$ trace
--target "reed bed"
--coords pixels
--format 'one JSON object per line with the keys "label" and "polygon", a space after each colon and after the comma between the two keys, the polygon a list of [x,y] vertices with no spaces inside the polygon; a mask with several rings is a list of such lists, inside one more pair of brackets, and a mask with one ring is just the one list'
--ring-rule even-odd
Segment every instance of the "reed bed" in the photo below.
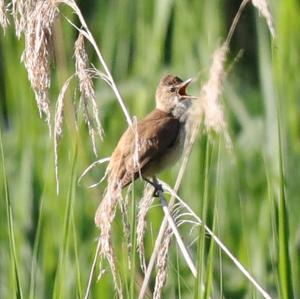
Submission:
{"label": "reed bed", "polygon": [[[296,24],[300,13],[297,2],[244,0],[239,3],[204,1],[122,1],[95,3],[70,0],[16,0],[9,2],[0,0],[0,25],[3,29],[0,39],[0,69],[1,157],[1,217],[0,298],[9,298],[142,298],[296,298],[300,295],[299,282],[300,274],[299,259],[298,174],[295,170],[299,162],[299,116],[297,98],[299,60],[296,54],[300,44]],[[184,77],[193,76],[195,80],[191,93],[198,95],[200,100],[193,110],[184,155],[178,166],[163,173],[161,182],[165,192],[159,192],[159,200],[152,198],[152,189],[138,181],[117,198],[105,197],[100,210],[100,232],[94,225],[94,213],[105,192],[106,165],[104,157],[110,154],[120,133],[128,126],[135,131],[135,117],[142,118],[153,106],[154,89],[161,75],[170,71]],[[175,188],[168,187],[177,175]],[[244,55],[239,56],[240,48],[244,48]],[[39,117],[45,119],[46,127]]]}

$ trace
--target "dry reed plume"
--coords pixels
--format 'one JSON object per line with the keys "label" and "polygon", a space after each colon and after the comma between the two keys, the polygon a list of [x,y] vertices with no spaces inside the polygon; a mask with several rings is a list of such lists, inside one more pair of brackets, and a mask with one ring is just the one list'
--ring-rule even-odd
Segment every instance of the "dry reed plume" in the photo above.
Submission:
{"label": "dry reed plume", "polygon": [[199,111],[201,117],[201,112],[204,120],[204,125],[205,129],[209,132],[213,131],[219,134],[223,134],[225,138],[227,146],[231,146],[231,140],[229,134],[227,130],[227,125],[224,116],[224,110],[220,100],[220,95],[221,97],[223,87],[222,85],[225,74],[224,69],[224,64],[226,60],[226,56],[228,52],[228,47],[225,42],[220,48],[216,49],[213,55],[212,63],[209,72],[209,79],[205,82],[200,91],[200,100],[199,107],[195,111]]}
{"label": "dry reed plume", "polygon": [[139,255],[141,268],[143,272],[145,272],[147,267],[146,268],[145,254],[144,241],[144,237],[146,230],[147,223],[146,218],[146,216],[152,204],[154,199],[153,194],[153,187],[148,184],[145,188],[143,196],[139,203],[138,213],[137,230],[137,247]]}
{"label": "dry reed plume", "polygon": [[120,197],[120,189],[115,187],[113,183],[107,185],[108,186],[104,196],[96,212],[95,219],[96,224],[100,230],[99,243],[99,252],[97,252],[101,258],[105,258],[108,262],[113,277],[114,283],[115,288],[118,294],[119,298],[123,298],[122,287],[118,271],[117,271],[115,255],[114,249],[112,243],[112,225],[115,215],[119,197]]}
{"label": "dry reed plume", "polygon": [[168,227],[165,232],[162,244],[158,253],[156,265],[157,271],[155,282],[155,285],[153,297],[155,299],[160,299],[162,295],[162,291],[164,286],[165,286],[167,277],[168,255],[170,243],[173,235],[173,230],[169,227]]}
{"label": "dry reed plume", "polygon": [[270,32],[273,38],[275,38],[276,35],[275,30],[273,24],[272,16],[270,11],[266,0],[252,0],[252,2],[253,6],[257,8],[260,14],[265,18]]}
{"label": "dry reed plume", "polygon": [[54,122],[54,150],[55,170],[56,183],[57,195],[59,192],[59,181],[58,160],[58,144],[63,132],[63,123],[64,103],[64,99],[65,95],[70,83],[73,78],[73,76],[71,76],[64,84],[59,94],[58,99],[56,104],[56,108]]}
{"label": "dry reed plume", "polygon": [[[11,11],[14,22],[16,35],[19,39],[23,33],[25,40],[25,48],[22,56],[22,60],[26,68],[35,96],[40,115],[44,117],[48,125],[50,136],[52,126],[50,101],[49,96],[49,90],[51,83],[51,67],[53,50],[52,49],[53,29],[54,23],[59,14],[58,5],[61,1],[47,0],[12,0]],[[74,45],[75,51],[75,63],[76,75],[78,79],[82,105],[83,109],[84,118],[88,128],[92,143],[94,153],[97,154],[96,143],[96,134],[101,141],[103,137],[103,132],[99,117],[94,88],[92,78],[102,73],[98,71],[89,69],[89,60],[85,48],[83,35],[81,33]],[[59,190],[58,167],[58,143],[63,131],[63,125],[64,97],[70,83],[70,79],[68,79],[62,88],[57,100],[54,121],[54,132],[53,134],[54,142],[55,169],[57,185],[57,193]],[[0,5],[0,23],[4,30],[9,24],[7,19],[5,2],[1,0]]]}
{"label": "dry reed plume", "polygon": [[79,87],[81,95],[81,99],[84,112],[84,117],[87,124],[92,143],[94,153],[97,155],[96,142],[95,137],[96,133],[102,141],[103,137],[103,130],[99,118],[99,114],[97,106],[95,92],[92,79],[92,73],[89,67],[89,61],[88,56],[85,49],[85,45],[84,36],[80,33],[75,43],[75,49],[74,53],[75,58],[76,74],[78,78],[79,82]]}
{"label": "dry reed plume", "polygon": [[7,16],[7,9],[6,4],[4,0],[0,0],[0,25],[2,28],[5,34],[5,31],[7,28],[9,24],[9,20]]}
{"label": "dry reed plume", "polygon": [[[25,47],[22,59],[28,72],[28,76],[35,94],[36,99],[40,114],[40,116],[44,115],[49,127],[49,131],[51,132],[51,117],[50,108],[49,91],[51,80],[51,73],[50,68],[52,48],[52,34],[54,21],[58,14],[57,8],[52,1],[47,1],[41,0],[36,2],[32,10],[27,10],[26,18],[25,21],[20,17],[20,30],[24,31],[25,41]],[[21,23],[26,22],[26,25]]]}

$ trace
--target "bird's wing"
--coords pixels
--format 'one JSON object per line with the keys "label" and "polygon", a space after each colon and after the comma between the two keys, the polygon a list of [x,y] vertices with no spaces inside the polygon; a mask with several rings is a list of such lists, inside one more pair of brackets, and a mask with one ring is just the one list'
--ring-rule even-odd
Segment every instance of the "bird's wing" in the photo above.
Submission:
{"label": "bird's wing", "polygon": [[[127,129],[122,136],[115,150],[112,155],[109,168],[111,177],[118,181],[122,186],[122,187],[127,185],[139,176],[139,171],[142,171],[145,166],[154,159],[163,153],[177,141],[179,130],[179,121],[172,116],[172,115],[156,109],[144,119],[137,123],[138,145],[138,151],[136,151],[136,138],[131,128]],[[133,157],[136,152],[138,163],[134,161]]]}

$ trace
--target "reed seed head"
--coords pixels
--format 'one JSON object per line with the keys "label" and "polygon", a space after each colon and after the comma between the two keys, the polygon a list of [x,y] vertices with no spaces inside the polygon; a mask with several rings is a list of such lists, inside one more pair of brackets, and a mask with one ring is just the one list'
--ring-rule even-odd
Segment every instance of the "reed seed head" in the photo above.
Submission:
{"label": "reed seed head", "polygon": [[89,68],[89,61],[87,53],[85,49],[85,40],[84,35],[80,33],[75,43],[75,47],[74,51],[75,59],[76,74],[78,78],[79,82],[79,88],[81,95],[81,99],[83,106],[85,122],[86,122],[88,127],[89,133],[92,143],[94,153],[97,155],[96,142],[96,133],[102,141],[103,137],[103,130],[99,118],[99,114],[97,106],[95,92],[92,77],[93,72]]}
{"label": "reed seed head", "polygon": [[270,11],[266,0],[252,0],[252,3],[254,7],[256,7],[260,14],[264,17],[266,21],[270,32],[272,36],[272,38],[275,38],[276,34],[275,35],[275,30],[273,24],[272,16]]}
{"label": "reed seed head", "polygon": [[220,101],[220,98],[222,91],[223,86],[222,85],[225,73],[224,70],[224,65],[228,49],[227,45],[225,43],[215,51],[213,55],[213,58],[209,73],[209,77],[205,84],[202,87],[200,91],[200,100],[194,112],[197,117],[202,117],[204,121],[204,125],[207,131],[210,132],[212,131],[218,134],[223,134],[225,138],[227,145],[230,146],[231,142],[230,137],[227,130],[227,125],[225,121],[223,107]]}
{"label": "reed seed head", "polygon": [[4,0],[0,0],[0,25],[2,28],[5,34],[5,31],[9,25],[9,21],[7,15],[7,8]]}
{"label": "reed seed head", "polygon": [[168,254],[169,249],[171,240],[173,233],[172,229],[168,226],[164,234],[163,242],[162,243],[159,252],[158,252],[156,268],[157,266],[157,273],[155,283],[155,287],[153,297],[155,299],[160,299],[162,296],[162,290],[166,283],[167,276]]}
{"label": "reed seed head", "polygon": [[122,287],[116,265],[115,258],[114,250],[112,244],[112,224],[115,217],[118,199],[121,195],[121,190],[113,182],[109,183],[105,194],[96,212],[95,218],[95,222],[97,226],[100,230],[100,249],[99,254],[101,258],[104,257],[108,261],[113,278],[115,288],[118,294],[119,298],[123,298],[122,295]]}
{"label": "reed seed head", "polygon": [[[25,16],[20,17],[20,29],[24,31],[25,39],[25,49],[22,58],[28,73],[28,76],[35,94],[36,99],[40,114],[40,116],[44,115],[50,130],[50,104],[48,92],[50,87],[51,77],[50,63],[52,48],[52,33],[54,21],[58,14],[57,7],[49,0],[38,0],[32,10],[28,11],[27,7],[27,18],[25,18],[28,24],[21,24],[25,20],[21,19]],[[21,1],[25,7],[30,4],[25,4]]]}
{"label": "reed seed head", "polygon": [[146,270],[145,252],[144,241],[144,237],[146,230],[146,216],[152,204],[154,199],[153,196],[153,187],[149,184],[145,187],[143,196],[139,204],[137,224],[137,247],[139,255],[141,267],[144,273]]}

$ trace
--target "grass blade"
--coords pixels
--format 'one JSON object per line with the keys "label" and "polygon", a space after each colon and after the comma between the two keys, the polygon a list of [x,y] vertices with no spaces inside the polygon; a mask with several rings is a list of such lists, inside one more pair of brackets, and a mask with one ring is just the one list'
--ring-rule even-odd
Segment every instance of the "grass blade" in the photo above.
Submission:
{"label": "grass blade", "polygon": [[181,274],[180,269],[179,258],[178,249],[179,251],[178,246],[178,244],[176,244],[176,269],[177,283],[177,287],[178,291],[177,296],[178,299],[181,299],[182,295],[181,297],[181,281],[180,272]]}
{"label": "grass blade", "polygon": [[75,173],[75,169],[77,158],[77,151],[78,147],[76,142],[72,161],[70,177],[70,181],[67,200],[67,204],[65,213],[64,224],[64,228],[62,246],[60,250],[60,254],[59,255],[57,268],[55,277],[53,290],[53,294],[52,298],[55,299],[61,298],[62,287],[62,283],[64,280],[62,276],[63,272],[63,268],[67,252],[69,241],[70,233],[70,229],[72,220],[73,202],[75,194],[74,193],[74,187],[76,180]]}
{"label": "grass blade", "polygon": [[29,297],[30,299],[34,299],[35,297],[35,289],[36,285],[35,284],[35,280],[37,272],[37,263],[39,247],[40,243],[42,219],[44,203],[44,196],[42,196],[40,205],[39,210],[39,211],[36,234],[34,242],[32,257],[31,268],[30,282],[30,286],[29,291],[30,289]]}
{"label": "grass blade", "polygon": [[130,264],[131,268],[130,275],[130,298],[135,298],[135,282],[136,254],[137,250],[136,245],[136,202],[134,194],[134,192],[132,192],[132,199],[131,197],[132,202],[132,206],[131,225],[131,242],[132,246],[131,253],[131,260]]}
{"label": "grass blade", "polygon": [[76,274],[77,292],[78,298],[83,298],[83,294],[82,290],[81,281],[80,269],[79,260],[78,247],[78,243],[76,233],[76,228],[74,216],[73,212],[72,210],[71,219],[71,223],[73,236],[74,248],[75,262],[76,270]]}
{"label": "grass blade", "polygon": [[281,134],[281,127],[280,123],[279,108],[277,114],[278,135],[279,151],[280,190],[279,198],[278,211],[278,243],[279,265],[279,271],[280,291],[282,299],[289,299],[294,298],[293,293],[292,278],[291,269],[291,265],[289,253],[289,235],[288,212],[286,203],[285,186],[285,181],[283,160],[283,156]]}
{"label": "grass blade", "polygon": [[[204,299],[208,299],[210,298],[210,294],[212,290],[213,274],[214,256],[214,252],[215,246],[213,240],[211,240],[209,249],[207,265],[207,274],[205,286],[204,295]],[[215,221],[214,220],[213,230],[214,232],[215,222]]]}
{"label": "grass blade", "polygon": [[[203,226],[199,226],[199,237],[197,249],[197,277],[195,281],[194,294],[195,299],[201,298],[202,294],[201,285],[203,284],[205,269],[204,263],[205,251],[205,242],[206,244],[205,235],[205,230]],[[209,178],[209,169],[210,161],[212,150],[208,136],[205,136],[205,151],[203,163],[203,192],[201,210],[202,219],[204,223],[206,223],[208,204],[208,200]]]}
{"label": "grass blade", "polygon": [[18,264],[17,259],[15,240],[14,229],[13,222],[12,207],[9,195],[9,191],[7,179],[6,174],[5,162],[3,146],[2,139],[2,134],[0,129],[0,146],[2,167],[3,179],[3,183],[5,196],[4,197],[6,206],[7,224],[7,228],[9,237],[10,251],[12,262],[14,274],[15,284],[15,294],[17,299],[23,299],[23,294],[22,290]]}

